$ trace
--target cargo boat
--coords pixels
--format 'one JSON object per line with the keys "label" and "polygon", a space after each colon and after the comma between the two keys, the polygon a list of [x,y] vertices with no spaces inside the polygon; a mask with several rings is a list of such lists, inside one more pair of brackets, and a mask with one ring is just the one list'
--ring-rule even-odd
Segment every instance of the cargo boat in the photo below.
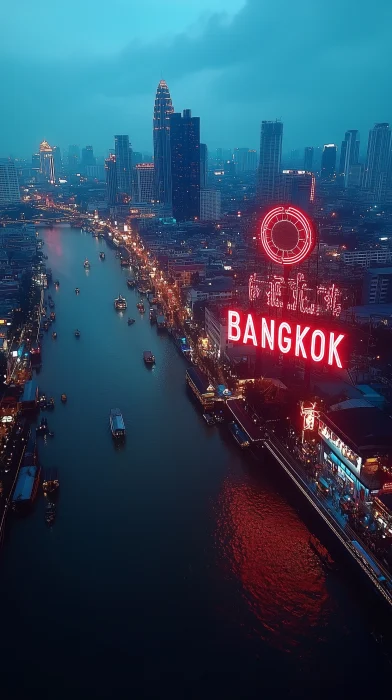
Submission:
{"label": "cargo boat", "polygon": [[127,306],[127,303],[125,298],[120,294],[119,297],[114,300],[114,305],[115,309],[119,311],[126,310]]}
{"label": "cargo boat", "polygon": [[155,364],[155,358],[151,351],[148,350],[143,352],[143,358],[146,365],[151,365]]}
{"label": "cargo boat", "polygon": [[32,504],[36,496],[40,477],[40,467],[37,465],[30,465],[21,467],[13,495],[12,499],[13,509],[27,507]]}
{"label": "cargo boat", "polygon": [[125,437],[125,426],[123,418],[121,412],[118,408],[112,408],[110,412],[109,420],[111,432],[113,437],[117,439]]}

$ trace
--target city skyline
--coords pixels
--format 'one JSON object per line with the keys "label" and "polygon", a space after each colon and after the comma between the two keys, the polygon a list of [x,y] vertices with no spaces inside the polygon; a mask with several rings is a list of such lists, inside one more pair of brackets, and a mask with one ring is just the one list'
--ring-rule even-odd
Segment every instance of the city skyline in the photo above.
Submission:
{"label": "city skyline", "polygon": [[[132,37],[127,39],[122,28],[109,37],[116,11],[123,11],[123,21],[116,24],[126,27],[130,11],[116,1],[105,29],[107,43],[100,43],[107,10],[90,19],[92,29],[82,38],[78,21],[72,23],[76,30],[75,57],[71,56],[64,40],[56,35],[57,48],[53,48],[54,36],[42,41],[32,57],[27,46],[17,55],[8,38],[2,45],[1,52],[4,76],[0,156],[27,157],[43,139],[63,147],[71,143],[92,143],[96,152],[103,154],[115,133],[129,134],[131,142],[143,151],[151,151],[151,97],[161,76],[168,82],[174,104],[186,105],[202,118],[202,139],[212,150],[221,146],[257,148],[260,121],[282,118],[287,149],[310,144],[340,143],[347,129],[358,129],[362,135],[376,122],[391,121],[392,103],[388,87],[390,56],[379,54],[388,43],[382,39],[389,25],[391,10],[386,2],[379,2],[378,12],[365,21],[363,4],[357,5],[354,19],[350,1],[342,7],[335,1],[327,9],[313,8],[310,13],[307,0],[301,0],[293,9],[287,1],[283,3],[284,21],[293,28],[283,46],[279,38],[282,6],[263,7],[255,0],[232,0],[223,15],[224,4],[218,0],[210,3],[210,14],[203,15],[208,4],[201,2],[199,12],[173,0],[168,5],[177,12],[163,12],[158,2],[150,0],[148,6],[132,13]],[[15,10],[7,9],[3,23],[6,34],[16,30]],[[343,26],[353,27],[349,46]],[[40,15],[37,11],[30,26],[32,33]],[[51,18],[55,24],[62,11],[52,11]],[[264,36],[263,42],[255,41],[261,30]],[[220,119],[223,111],[230,114],[230,119]],[[263,70],[266,60],[270,62],[271,70]],[[154,30],[143,33],[150,23]],[[22,83],[23,91],[14,88]],[[358,57],[366,55],[366,63]],[[76,16],[82,16],[78,6]]]}

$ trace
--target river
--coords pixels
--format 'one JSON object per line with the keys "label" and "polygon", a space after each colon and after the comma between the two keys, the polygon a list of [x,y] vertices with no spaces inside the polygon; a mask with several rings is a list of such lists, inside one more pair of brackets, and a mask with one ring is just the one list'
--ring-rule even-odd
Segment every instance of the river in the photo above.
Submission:
{"label": "river", "polygon": [[[43,367],[37,378],[42,391],[56,399],[55,412],[46,414],[55,438],[39,441],[41,465],[58,467],[61,481],[57,520],[51,530],[44,523],[44,500],[41,491],[30,517],[11,521],[1,557],[1,623],[2,639],[0,689],[52,689],[51,698],[70,697],[67,691],[84,689],[87,698],[114,697],[119,689],[135,692],[135,697],[246,698],[263,689],[270,698],[278,689],[293,697],[319,697],[326,688],[364,688],[367,681],[374,687],[390,674],[390,664],[371,634],[373,600],[341,562],[339,571],[327,571],[309,546],[309,528],[317,532],[318,523],[273,462],[246,459],[222,428],[207,428],[185,389],[185,364],[168,337],[160,334],[136,311],[137,293],[126,288],[127,269],[122,271],[113,251],[89,235],[64,225],[42,231],[49,265],[61,286],[50,291],[55,301],[57,341],[48,333],[43,340]],[[128,429],[125,445],[115,447],[108,428],[109,409],[120,406]],[[115,313],[112,302],[120,291],[129,300],[126,314]],[[142,353],[146,348],[154,352],[157,364],[151,371],[143,365]],[[68,394],[68,404],[59,403],[62,391]],[[128,314],[137,319],[133,327],[127,327]],[[86,256],[92,264],[88,272],[82,266]],[[106,261],[98,259],[101,248],[106,251]],[[81,330],[81,339],[74,338],[75,327]]]}

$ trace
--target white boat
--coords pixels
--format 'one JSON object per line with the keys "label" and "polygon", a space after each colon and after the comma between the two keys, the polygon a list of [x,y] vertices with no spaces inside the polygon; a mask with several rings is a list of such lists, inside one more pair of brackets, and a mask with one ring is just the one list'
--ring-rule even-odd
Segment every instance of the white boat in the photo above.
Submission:
{"label": "white boat", "polygon": [[126,310],[127,306],[127,303],[125,298],[120,294],[114,301],[114,305],[116,310]]}
{"label": "white boat", "polygon": [[109,422],[112,435],[116,439],[125,437],[125,426],[123,418],[121,412],[118,408],[114,408],[110,410]]}

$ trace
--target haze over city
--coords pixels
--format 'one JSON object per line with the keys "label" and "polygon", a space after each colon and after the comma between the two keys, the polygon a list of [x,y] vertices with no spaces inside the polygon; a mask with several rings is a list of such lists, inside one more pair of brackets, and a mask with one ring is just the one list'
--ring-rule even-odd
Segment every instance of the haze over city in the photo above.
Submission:
{"label": "haze over city", "polygon": [[392,109],[390,85],[391,55],[388,47],[392,8],[388,0],[376,0],[370,8],[365,0],[319,3],[310,0],[267,2],[263,0],[199,0],[193,3],[182,0],[149,0],[140,4],[116,0],[108,4],[100,0],[60,4],[42,0],[32,4],[26,0],[3,7],[0,59],[3,70],[0,119],[0,156],[29,157],[43,138],[64,148],[70,143],[92,143],[97,154],[106,155],[115,133],[128,133],[135,149],[152,152],[151,129],[153,99],[158,81],[162,76],[168,82],[176,112],[189,107],[201,120],[202,138],[212,150],[217,147],[259,147],[260,120],[280,118],[285,122],[284,149],[301,148],[306,144],[340,143],[345,129],[359,129],[364,143],[372,123],[390,120]]}

